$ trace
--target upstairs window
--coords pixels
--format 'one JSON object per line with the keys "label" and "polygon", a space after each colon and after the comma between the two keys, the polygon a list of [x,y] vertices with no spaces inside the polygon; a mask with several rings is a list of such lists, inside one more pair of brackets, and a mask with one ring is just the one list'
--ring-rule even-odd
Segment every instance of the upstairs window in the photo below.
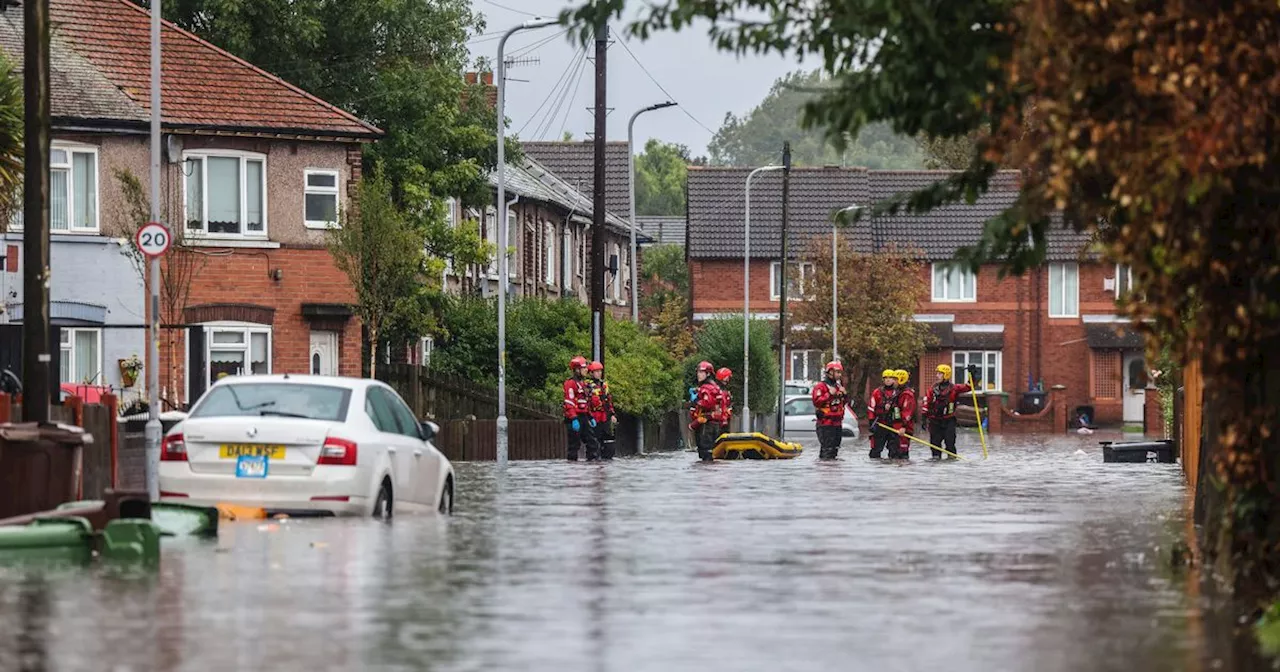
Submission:
{"label": "upstairs window", "polygon": [[332,228],[338,225],[339,191],[339,172],[331,170],[306,170],[304,174],[305,183],[304,198],[305,226],[309,228]]}
{"label": "upstairs window", "polygon": [[1079,269],[1077,263],[1051,263],[1048,268],[1049,278],[1049,317],[1077,317],[1079,313]]}
{"label": "upstairs window", "polygon": [[[813,264],[806,262],[788,262],[788,301],[807,299],[805,293],[808,288],[809,281],[815,272]],[[770,301],[781,301],[781,262],[772,262],[770,268]]]}
{"label": "upstairs window", "polygon": [[932,301],[937,302],[971,302],[976,301],[976,275],[969,269],[959,264],[953,263],[934,263],[932,269]]}
{"label": "upstairs window", "polygon": [[216,236],[266,237],[266,215],[265,202],[266,184],[265,157],[259,154],[220,152],[187,153],[184,165],[185,217],[188,231]]}

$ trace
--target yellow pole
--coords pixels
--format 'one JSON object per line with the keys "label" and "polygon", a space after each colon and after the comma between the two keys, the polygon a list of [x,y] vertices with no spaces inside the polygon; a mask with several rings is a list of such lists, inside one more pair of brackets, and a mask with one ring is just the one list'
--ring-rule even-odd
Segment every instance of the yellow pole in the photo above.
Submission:
{"label": "yellow pole", "polygon": [[973,398],[975,414],[982,447],[984,460],[988,457],[987,445],[985,439],[985,434],[982,427],[982,420],[977,398],[976,393],[976,389],[973,385],[971,374],[966,369],[966,376],[968,383],[971,388],[971,393]]}
{"label": "yellow pole", "polygon": [[[909,434],[905,434],[901,435],[904,436],[908,439],[919,443],[962,460],[966,459],[943,448],[934,445],[929,442]],[[878,422],[876,424],[883,428],[892,432],[897,433],[898,430]]]}

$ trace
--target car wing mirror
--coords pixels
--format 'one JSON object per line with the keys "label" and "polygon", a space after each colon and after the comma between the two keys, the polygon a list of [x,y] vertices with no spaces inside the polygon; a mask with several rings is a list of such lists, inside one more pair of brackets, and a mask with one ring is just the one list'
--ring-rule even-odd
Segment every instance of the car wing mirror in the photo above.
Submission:
{"label": "car wing mirror", "polygon": [[423,439],[429,441],[434,439],[439,434],[439,426],[435,423],[431,421],[422,421],[420,424],[420,429]]}

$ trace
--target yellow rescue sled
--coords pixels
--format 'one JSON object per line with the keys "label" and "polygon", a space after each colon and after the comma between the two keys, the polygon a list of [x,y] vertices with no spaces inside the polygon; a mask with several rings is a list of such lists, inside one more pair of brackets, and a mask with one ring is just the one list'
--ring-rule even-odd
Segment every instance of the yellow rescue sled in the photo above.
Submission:
{"label": "yellow rescue sled", "polygon": [[782,442],[761,433],[729,433],[722,435],[717,439],[712,454],[714,459],[725,460],[754,459],[758,460],[777,459],[792,459],[800,455],[804,449],[799,444]]}

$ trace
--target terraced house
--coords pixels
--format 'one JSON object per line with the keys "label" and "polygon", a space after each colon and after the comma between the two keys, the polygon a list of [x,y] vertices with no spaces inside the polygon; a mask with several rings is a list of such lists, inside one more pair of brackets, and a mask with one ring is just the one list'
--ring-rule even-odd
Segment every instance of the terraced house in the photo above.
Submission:
{"label": "terraced house", "polygon": [[[872,253],[892,244],[913,246],[921,252],[928,289],[915,307],[915,319],[931,326],[938,343],[919,360],[912,379],[919,383],[921,371],[930,376],[938,363],[979,367],[982,390],[1008,392],[1014,406],[1031,381],[1047,390],[1060,384],[1072,419],[1080,409],[1097,423],[1142,422],[1148,380],[1141,339],[1117,313],[1115,300],[1129,291],[1132,276],[1127,268],[1102,262],[1089,251],[1088,238],[1065,229],[1050,232],[1047,264],[1021,276],[999,279],[997,266],[984,266],[975,274],[952,263],[958,249],[978,241],[985,221],[1010,206],[1018,193],[1017,173],[1009,170],[998,177],[991,191],[972,205],[951,205],[925,214],[877,218],[841,233],[859,252]],[[695,321],[743,314],[744,200],[747,168],[689,167],[687,255],[691,274],[692,310]],[[800,263],[800,286],[789,292],[790,297],[802,294],[806,267],[802,259],[814,236],[831,236],[831,213],[851,205],[868,205],[897,193],[916,190],[944,177],[945,172],[818,168],[793,169],[788,232],[792,263]],[[763,172],[752,182],[750,309],[755,318],[777,319],[781,292],[781,175]],[[790,378],[816,381],[830,352],[800,349],[790,352]]]}
{"label": "terraced house", "polygon": [[[354,294],[325,247],[325,230],[337,225],[337,213],[347,202],[360,175],[362,145],[381,136],[379,129],[166,22],[162,31],[163,218],[178,240],[164,262],[161,396],[172,407],[194,400],[219,375],[241,372],[360,373],[361,329],[350,308]],[[149,183],[149,12],[126,0],[52,0],[53,175],[51,180],[53,317],[64,327],[62,376],[125,387],[116,360],[144,350],[143,268],[135,263],[130,235],[138,224],[124,185],[132,178],[141,183],[143,204]],[[8,320],[21,320],[20,291],[20,221],[5,234],[9,262],[4,269]],[[22,10],[11,7],[0,16],[0,43],[11,59],[22,59]]]}

